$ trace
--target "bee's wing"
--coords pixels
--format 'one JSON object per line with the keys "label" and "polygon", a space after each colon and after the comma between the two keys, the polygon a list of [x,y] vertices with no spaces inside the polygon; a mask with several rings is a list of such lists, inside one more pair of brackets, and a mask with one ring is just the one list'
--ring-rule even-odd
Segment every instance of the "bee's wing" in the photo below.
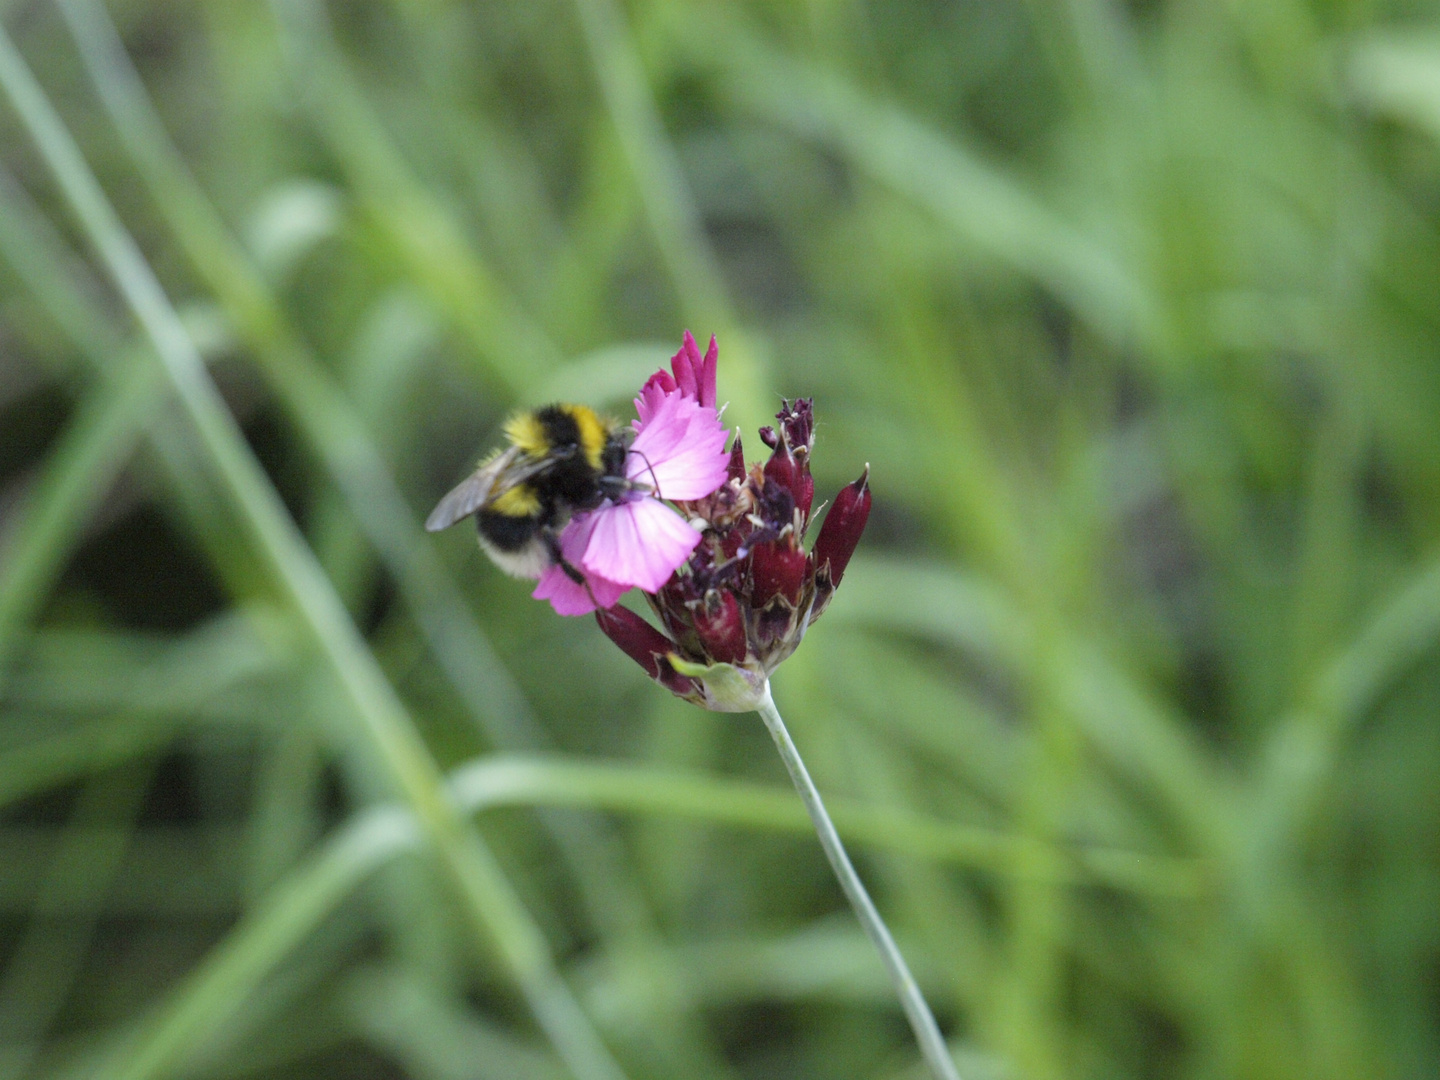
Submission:
{"label": "bee's wing", "polygon": [[517,467],[515,463],[522,455],[521,449],[512,446],[485,463],[442,498],[425,522],[425,529],[432,532],[442,530],[480,509],[504,492],[536,472],[538,463],[531,463]]}

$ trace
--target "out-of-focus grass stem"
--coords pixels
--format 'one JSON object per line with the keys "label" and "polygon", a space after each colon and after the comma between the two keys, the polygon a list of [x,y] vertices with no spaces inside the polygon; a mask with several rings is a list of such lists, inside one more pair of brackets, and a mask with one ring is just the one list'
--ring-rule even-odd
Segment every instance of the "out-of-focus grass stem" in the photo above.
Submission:
{"label": "out-of-focus grass stem", "polygon": [[28,495],[24,507],[10,516],[0,552],[0,683],[18,634],[48,590],[92,510],[127,461],[152,410],[157,407],[163,380],[150,357],[133,357],[118,365],[114,381],[93,386]]}
{"label": "out-of-focus grass stem", "polygon": [[197,350],[136,245],[120,223],[76,145],[6,33],[0,30],[0,83],[117,286],[155,346],[162,367],[213,462],[243,511],[251,540],[266,559],[307,624],[354,710],[357,728],[416,811],[428,837],[462,897],[477,934],[495,946],[541,1025],[578,1077],[613,1078],[622,1075],[555,970],[544,941],[479,835],[465,825],[444,794],[439,774],[404,707],[371,656],[253,456],[205,370]]}
{"label": "out-of-focus grass stem", "polygon": [[461,224],[419,183],[369,107],[358,83],[332,38],[323,8],[309,0],[271,0],[283,52],[305,103],[312,111],[320,134],[331,146],[359,195],[413,277],[472,344],[513,400],[541,373],[554,367],[561,359],[555,344],[521,307],[505,285],[467,241]]}
{"label": "out-of-focus grass stem", "polygon": [[677,154],[667,135],[629,26],[614,0],[576,0],[576,7],[606,107],[628,161],[653,238],[678,291],[682,313],[702,344],[710,332],[718,335],[724,350],[722,395],[732,403],[727,419],[748,431],[758,426],[769,411],[766,381],[758,353],[741,329],[733,302]]}
{"label": "out-of-focus grass stem", "polygon": [[[435,555],[432,543],[422,534],[362,418],[290,324],[263,277],[230,233],[169,139],[104,10],[89,0],[61,0],[60,4],[100,95],[178,241],[219,295],[281,401],[336,480],[352,512],[390,570],[438,660],[494,747],[509,751],[546,748],[551,743]],[[639,892],[626,884],[617,842],[597,824],[548,816],[545,820],[580,883],[591,918],[604,934],[634,930],[646,920]]]}
{"label": "out-of-focus grass stem", "polygon": [[[42,883],[24,933],[13,950],[0,977],[0,1016],[6,1017],[6,1037],[16,1045],[4,1064],[18,1076],[26,1076],[35,1052],[62,1009],[88,954],[109,890],[124,857],[154,769],[150,766],[102,775],[90,781],[78,799],[70,821]],[[103,831],[90,828],[101,821],[111,827]]]}
{"label": "out-of-focus grass stem", "polygon": [[[421,843],[417,820],[399,807],[379,806],[353,816],[312,855],[261,896],[241,923],[203,960],[127,1049],[125,1080],[159,1075],[167,1062],[180,1060],[205,1033],[218,1028],[302,940],[373,871]],[[631,766],[516,758],[489,758],[457,769],[447,780],[454,803],[467,814],[514,805],[587,807],[682,816],[736,826],[806,835],[817,828],[808,805],[775,788]],[[972,828],[944,825],[876,808],[842,804],[836,805],[834,819],[850,839],[884,850],[1000,872],[1016,869],[1019,842]],[[1204,887],[1196,869],[1121,852],[1092,852],[1073,856],[1097,882],[1185,897]]]}
{"label": "out-of-focus grass stem", "polygon": [[413,817],[398,808],[387,807],[361,812],[334,835],[318,853],[269,890],[222,942],[191,972],[159,1011],[131,1037],[122,1040],[107,1061],[105,1074],[115,1080],[143,1080],[164,1075],[208,1032],[236,1010],[273,969],[371,872],[403,851],[414,849],[421,843],[421,830]]}
{"label": "out-of-focus grass stem", "polygon": [[501,749],[543,746],[545,741],[525,700],[461,598],[402,495],[370,433],[343,393],[293,328],[260,273],[226,227],[169,140],[104,10],[89,0],[60,0],[59,6],[71,28],[101,98],[177,240],[212,287],[281,402],[344,493],[349,508],[391,573],[450,681],[492,743]]}
{"label": "out-of-focus grass stem", "polygon": [[1063,220],[1005,173],[953,138],[939,133],[896,106],[875,99],[839,77],[790,58],[764,44],[729,11],[688,4],[685,30],[674,42],[689,60],[715,70],[725,104],[775,122],[801,137],[829,145],[859,169],[934,214],[937,220],[1029,277],[1045,284],[1102,332],[1117,341],[1153,341],[1158,333],[1157,310],[1143,284],[1108,246]]}

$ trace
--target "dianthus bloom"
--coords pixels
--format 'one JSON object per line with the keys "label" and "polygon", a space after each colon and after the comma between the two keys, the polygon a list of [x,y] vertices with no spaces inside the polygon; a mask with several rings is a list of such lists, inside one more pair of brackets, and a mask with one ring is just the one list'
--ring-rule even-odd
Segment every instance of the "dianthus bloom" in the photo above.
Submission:
{"label": "dianthus bloom", "polygon": [[709,497],[727,478],[726,432],[715,408],[718,349],[713,337],[703,359],[692,335],[687,330],[681,350],[672,359],[673,374],[660,370],[647,381],[635,402],[638,419],[631,424],[636,434],[626,456],[625,475],[632,488],[617,500],[607,500],[595,510],[576,514],[560,535],[563,560],[583,576],[583,582],[574,581],[563,565],[551,565],[543,574],[533,596],[548,600],[561,615],[577,615],[612,606],[632,586],[654,594],[701,543],[702,532],[661,500],[684,503]]}
{"label": "dianthus bloom", "polygon": [[[838,494],[810,551],[802,545],[810,524],[814,493],[809,461],[815,435],[811,400],[784,401],[776,428],[764,427],[759,436],[771,452],[766,462],[747,467],[738,433],[728,454],[716,407],[717,344],[713,338],[703,358],[689,331],[668,372],[659,370],[641,388],[625,472],[633,490],[571,520],[559,538],[564,561],[584,578],[577,583],[561,564],[548,568],[534,593],[564,615],[594,612],[603,631],[662,685],[689,701],[723,712],[755,709],[774,668],[795,650],[809,626],[828,606],[866,524],[871,504],[867,470]],[[664,631],[615,602],[632,586],[643,590]]]}
{"label": "dianthus bloom", "polygon": [[[872,503],[867,471],[839,492],[810,551],[803,546],[811,517],[815,489],[809,463],[815,435],[811,400],[784,401],[776,428],[763,428],[759,436],[771,452],[767,461],[747,467],[738,434],[731,449],[724,481],[700,498],[681,501],[681,511],[702,527],[701,539],[660,586],[644,590],[664,632],[628,609],[604,605],[595,615],[605,633],[663,686],[687,700],[718,711],[747,711],[756,707],[774,669],[795,650],[809,626],[827,607],[863,532]],[[646,384],[636,408],[655,410],[663,400],[657,394],[695,392],[698,401],[714,401],[714,341],[702,367],[683,354],[676,359],[674,380],[661,371]],[[698,369],[709,382],[692,375]]]}

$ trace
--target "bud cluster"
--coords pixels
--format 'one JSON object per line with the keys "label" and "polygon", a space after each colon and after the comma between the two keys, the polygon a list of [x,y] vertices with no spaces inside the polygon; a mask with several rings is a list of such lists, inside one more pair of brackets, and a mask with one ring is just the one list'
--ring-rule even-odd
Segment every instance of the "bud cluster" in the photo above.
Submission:
{"label": "bud cluster", "polygon": [[688,700],[718,711],[746,711],[754,708],[773,670],[796,649],[809,626],[827,607],[863,531],[871,505],[867,471],[839,492],[810,551],[803,546],[813,511],[814,483],[809,467],[815,432],[811,400],[802,399],[782,405],[775,428],[763,427],[759,436],[771,453],[767,461],[747,468],[738,434],[733,442],[726,482],[705,498],[678,505],[703,536],[685,564],[655,593],[646,595],[665,633],[622,606],[596,611],[603,631],[666,688]]}

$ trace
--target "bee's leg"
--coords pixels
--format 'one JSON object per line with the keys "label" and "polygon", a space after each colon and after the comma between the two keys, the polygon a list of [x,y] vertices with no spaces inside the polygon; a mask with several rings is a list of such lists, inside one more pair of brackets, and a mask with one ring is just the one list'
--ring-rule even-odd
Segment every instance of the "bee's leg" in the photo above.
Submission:
{"label": "bee's leg", "polygon": [[563,556],[558,535],[546,528],[542,533],[547,552],[553,563],[559,566],[566,575],[574,582],[579,585],[585,585],[586,583],[583,573],[567,561]]}
{"label": "bee's leg", "polygon": [[574,583],[584,588],[592,603],[597,609],[603,606],[596,599],[589,583],[581,571],[565,559],[557,535],[549,529],[544,529],[541,534],[550,557]]}

